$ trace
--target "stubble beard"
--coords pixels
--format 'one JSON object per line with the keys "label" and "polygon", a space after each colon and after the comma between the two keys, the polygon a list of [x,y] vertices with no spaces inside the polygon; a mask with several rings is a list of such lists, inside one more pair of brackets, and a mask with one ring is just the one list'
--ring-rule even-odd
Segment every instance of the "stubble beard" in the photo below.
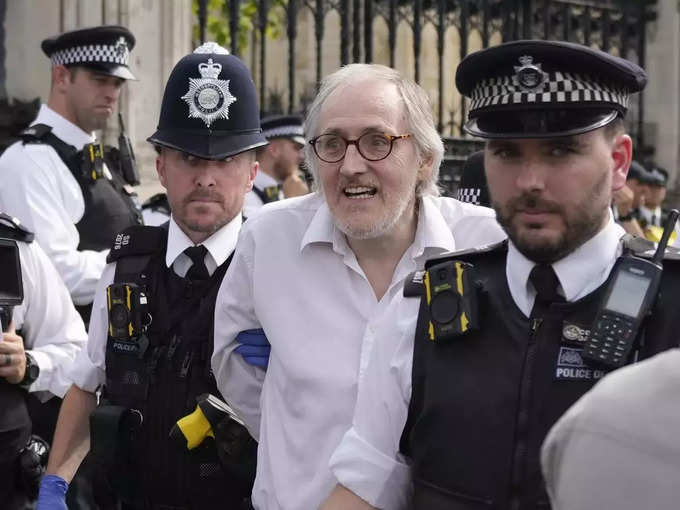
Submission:
{"label": "stubble beard", "polygon": [[[588,195],[570,212],[566,212],[562,206],[553,202],[547,201],[530,194],[525,194],[502,205],[492,201],[493,208],[496,212],[498,222],[502,226],[509,238],[520,252],[529,259],[538,263],[553,263],[567,256],[598,233],[605,223],[609,201],[605,198],[608,181],[606,174],[596,184]],[[564,224],[564,231],[555,239],[533,240],[524,236],[514,220],[519,210],[527,206],[532,207],[540,207],[560,216]]]}

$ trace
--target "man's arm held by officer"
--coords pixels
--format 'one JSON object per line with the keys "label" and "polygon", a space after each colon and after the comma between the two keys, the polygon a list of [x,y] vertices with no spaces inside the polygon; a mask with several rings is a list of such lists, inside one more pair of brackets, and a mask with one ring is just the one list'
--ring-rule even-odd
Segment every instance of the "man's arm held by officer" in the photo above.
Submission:
{"label": "man's arm held by officer", "polygon": [[96,396],[92,393],[83,390],[74,384],[68,391],[62,403],[53,443],[47,467],[46,474],[56,475],[68,482],[72,480],[78,468],[90,449],[89,416],[96,406]]}
{"label": "man's arm held by officer", "polygon": [[353,492],[338,483],[335,487],[326,501],[321,505],[319,510],[372,510],[376,508],[372,506],[358,496]]}

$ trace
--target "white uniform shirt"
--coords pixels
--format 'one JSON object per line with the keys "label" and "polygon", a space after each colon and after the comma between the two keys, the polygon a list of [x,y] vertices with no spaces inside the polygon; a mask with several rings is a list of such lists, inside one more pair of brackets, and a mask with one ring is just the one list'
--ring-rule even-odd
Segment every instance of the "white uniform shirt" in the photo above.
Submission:
{"label": "white uniform shirt", "polygon": [[[87,349],[83,350],[77,359],[71,374],[74,383],[80,388],[86,391],[93,392],[105,382],[105,356],[107,339],[108,317],[106,302],[106,288],[113,283],[116,264],[112,263],[106,266],[98,285],[91,316]],[[234,249],[242,221],[241,215],[237,215],[231,222],[221,228],[202,243],[208,251],[204,260],[207,270],[211,276],[218,266],[225,262]],[[168,241],[165,260],[167,267],[172,266],[173,270],[178,276],[183,277],[192,265],[191,259],[183,251],[194,244],[178,226],[171,217],[168,234]]]}
{"label": "white uniform shirt", "polygon": [[14,307],[13,320],[16,330],[21,329],[25,349],[34,358],[40,369],[39,377],[28,389],[44,402],[53,396],[63,397],[71,384],[68,373],[79,351],[84,350],[87,339],[87,335],[81,318],[73,306],[68,292],[56,270],[37,242],[29,243],[16,242],[19,248],[24,296],[23,304]]}
{"label": "white uniform shirt", "polygon": [[[246,193],[243,210],[243,213],[246,218],[249,218],[255,214],[264,204],[263,200],[253,191]],[[281,183],[271,176],[259,169],[254,180],[253,186],[263,191],[265,187],[277,186]],[[282,190],[279,190],[279,200],[284,198]]]}
{"label": "white uniform shirt", "polygon": [[[84,199],[78,182],[53,148],[44,144],[25,144],[18,142],[9,147],[0,158],[0,210],[19,218],[30,231],[34,232],[37,239],[59,272],[76,304],[87,304],[92,302],[96,285],[104,267],[107,252],[77,251],[80,240],[75,224],[79,222],[84,213]],[[42,105],[39,113],[33,124],[45,124],[52,127],[52,132],[59,138],[79,150],[86,144],[94,141],[94,136],[84,131],[52,110],[46,105]]]}
{"label": "white uniform shirt", "polygon": [[[330,455],[351,423],[356,397],[363,334],[366,326],[376,322],[394,296],[401,293],[404,279],[427,259],[451,250],[483,245],[505,238],[491,210],[445,198],[426,197],[422,200],[415,239],[398,264],[388,291],[379,301],[342,232],[335,227],[330,211],[320,194],[315,193],[269,204],[252,218],[245,222],[233,260],[218,294],[215,321],[215,344],[212,365],[221,393],[244,419],[254,437],[259,437],[257,473],[252,500],[257,510],[307,510],[317,508],[337,482],[327,466]],[[244,362],[241,356],[234,353],[238,331],[263,327],[272,346],[267,373]]]}
{"label": "white uniform shirt", "polygon": [[542,465],[547,488],[555,510],[585,510],[596,509],[637,510],[641,509],[674,510],[680,506],[680,443],[677,438],[680,427],[680,349],[672,349],[634,365],[622,368],[608,375],[571,407],[550,431],[542,448]]}
{"label": "white uniform shirt", "polygon": [[[411,384],[413,353],[416,324],[420,302],[419,298],[404,298],[400,292],[394,298],[382,321],[370,325],[366,330],[362,358],[368,361],[359,383],[357,403],[351,428],[346,433],[330,461],[331,469],[339,482],[376,507],[391,510],[407,508],[411,492],[410,470],[405,460],[399,453],[399,443],[406,421],[411,394]],[[624,232],[611,218],[606,227],[576,250],[553,265],[559,280],[562,294],[570,302],[580,299],[598,288],[606,279],[620,252],[619,241]],[[520,310],[529,318],[536,294],[528,278],[534,263],[519,253],[513,244],[509,243],[506,265],[506,275],[511,295]]]}

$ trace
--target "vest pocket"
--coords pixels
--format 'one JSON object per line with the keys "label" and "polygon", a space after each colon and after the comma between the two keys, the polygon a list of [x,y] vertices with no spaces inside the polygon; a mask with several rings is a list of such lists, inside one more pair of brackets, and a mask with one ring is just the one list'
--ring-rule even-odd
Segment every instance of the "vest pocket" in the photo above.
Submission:
{"label": "vest pocket", "polygon": [[443,488],[421,479],[417,479],[413,481],[415,486],[413,504],[413,510],[478,510],[492,508],[494,503],[491,498],[464,493],[460,491]]}

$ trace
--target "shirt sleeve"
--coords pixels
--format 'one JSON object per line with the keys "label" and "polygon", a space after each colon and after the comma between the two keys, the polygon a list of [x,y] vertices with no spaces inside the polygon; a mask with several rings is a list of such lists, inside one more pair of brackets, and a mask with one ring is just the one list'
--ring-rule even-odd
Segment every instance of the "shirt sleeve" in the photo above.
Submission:
{"label": "shirt sleeve", "polygon": [[112,263],[106,266],[97,287],[91,314],[89,326],[87,348],[82,350],[79,354],[70,373],[71,379],[80,389],[94,393],[98,388],[105,383],[105,360],[107,339],[108,315],[106,301],[106,288],[113,283],[116,264]]}
{"label": "shirt sleeve", "polygon": [[248,364],[234,350],[238,345],[235,338],[239,332],[250,329],[256,329],[261,327],[255,314],[252,288],[254,240],[244,224],[232,261],[222,282],[216,299],[214,328],[214,350],[211,362],[219,390],[229,404],[245,422],[249,431],[254,438],[258,439],[261,412],[260,399],[265,372],[258,368]]}
{"label": "shirt sleeve", "polygon": [[64,195],[64,184],[59,182],[62,173],[57,165],[65,166],[50,147],[41,146],[29,148],[10,148],[0,164],[0,174],[4,182],[0,189],[0,209],[18,218],[30,230],[35,233],[37,239],[61,276],[75,303],[81,305],[92,303],[97,282],[105,265],[107,251],[102,252],[77,250],[80,239],[75,224],[80,218],[73,218],[65,206],[66,201],[72,198]]}
{"label": "shirt sleeve", "polygon": [[410,468],[406,460],[399,452],[399,443],[406,422],[411,393],[411,376],[414,338],[419,299],[403,298],[400,292],[375,327],[369,325],[366,330],[362,347],[362,357],[366,357],[367,361],[358,383],[358,395],[352,425],[333,454],[329,464],[338,482],[375,507],[382,509],[395,510],[408,508],[412,490]]}
{"label": "shirt sleeve", "polygon": [[[22,329],[26,350],[34,358],[40,369],[39,377],[28,389],[32,392],[48,392],[62,398],[71,384],[68,372],[77,355],[86,346],[87,336],[83,322],[73,305],[67,290],[54,267],[36,241],[29,244],[19,243],[24,291],[24,302],[21,310],[22,318]],[[52,395],[44,394],[48,398]]]}

